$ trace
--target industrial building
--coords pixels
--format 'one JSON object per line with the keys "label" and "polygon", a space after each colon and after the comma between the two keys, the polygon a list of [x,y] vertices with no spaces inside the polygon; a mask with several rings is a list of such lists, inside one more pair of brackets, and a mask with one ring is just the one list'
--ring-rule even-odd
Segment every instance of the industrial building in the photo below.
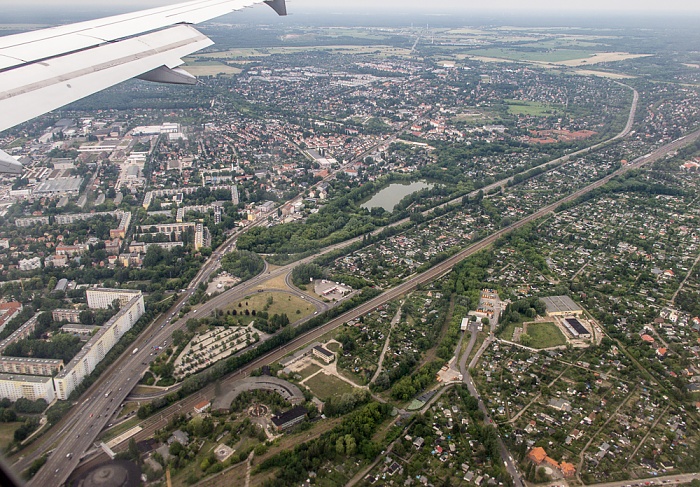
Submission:
{"label": "industrial building", "polygon": [[548,316],[577,316],[583,314],[583,309],[578,305],[568,296],[552,296],[540,298],[546,304],[546,312]]}
{"label": "industrial building", "polygon": [[563,321],[564,326],[570,335],[574,338],[591,338],[591,332],[585,328],[578,319],[574,318],[565,318]]}

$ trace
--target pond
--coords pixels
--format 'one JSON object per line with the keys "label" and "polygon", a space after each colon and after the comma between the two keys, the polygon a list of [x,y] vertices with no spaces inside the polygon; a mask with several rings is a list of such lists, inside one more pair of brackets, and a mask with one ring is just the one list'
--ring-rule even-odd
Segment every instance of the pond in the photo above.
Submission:
{"label": "pond", "polygon": [[388,212],[392,212],[395,206],[405,197],[411,194],[424,189],[433,187],[435,185],[422,181],[408,183],[393,183],[376,194],[368,201],[360,206],[369,210],[376,207],[384,208]]}

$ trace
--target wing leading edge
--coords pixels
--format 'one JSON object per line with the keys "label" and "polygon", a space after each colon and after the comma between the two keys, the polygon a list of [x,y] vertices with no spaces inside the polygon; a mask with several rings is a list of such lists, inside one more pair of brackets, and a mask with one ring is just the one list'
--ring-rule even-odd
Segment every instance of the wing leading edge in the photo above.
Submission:
{"label": "wing leading edge", "polygon": [[[194,77],[176,67],[184,63],[182,58],[214,43],[188,24],[195,24],[260,3],[266,3],[280,15],[286,15],[285,0],[195,0],[174,5],[10,36],[0,37],[0,131],[134,77],[161,82],[187,84],[194,84]],[[3,163],[8,159],[0,154]]]}

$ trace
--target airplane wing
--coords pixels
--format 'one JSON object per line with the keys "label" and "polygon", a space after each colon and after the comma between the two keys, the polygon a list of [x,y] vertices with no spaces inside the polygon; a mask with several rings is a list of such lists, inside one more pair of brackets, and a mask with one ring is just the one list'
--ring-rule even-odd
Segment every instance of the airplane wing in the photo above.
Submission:
{"label": "airplane wing", "polygon": [[[266,3],[280,15],[286,15],[285,0],[194,0],[188,2],[36,31],[0,37],[0,131],[4,130],[116,84],[135,77],[151,81],[180,84],[193,84],[197,82],[193,76],[178,68],[183,62],[183,57],[214,44],[211,40],[190,26],[260,3]],[[6,165],[19,164],[0,150],[0,173]]]}

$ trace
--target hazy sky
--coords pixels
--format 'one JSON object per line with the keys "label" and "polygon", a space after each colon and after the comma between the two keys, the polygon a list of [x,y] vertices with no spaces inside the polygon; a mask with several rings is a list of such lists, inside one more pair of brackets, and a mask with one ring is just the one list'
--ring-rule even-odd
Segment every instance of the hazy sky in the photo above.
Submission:
{"label": "hazy sky", "polygon": [[[319,12],[350,11],[361,13],[377,10],[385,11],[394,9],[398,12],[417,11],[428,13],[441,13],[473,11],[496,11],[511,12],[516,10],[534,13],[552,13],[570,11],[582,11],[590,13],[617,11],[627,11],[633,14],[648,12],[691,12],[700,13],[700,2],[696,0],[587,0],[583,1],[549,0],[491,0],[485,1],[463,0],[288,0],[288,11],[302,13]],[[77,5],[95,7],[102,5],[113,7],[118,4],[128,10],[178,3],[178,0],[121,0],[117,3],[113,0],[64,0],[60,6]],[[58,6],[56,0],[4,0],[3,3],[23,6],[38,5]]]}

